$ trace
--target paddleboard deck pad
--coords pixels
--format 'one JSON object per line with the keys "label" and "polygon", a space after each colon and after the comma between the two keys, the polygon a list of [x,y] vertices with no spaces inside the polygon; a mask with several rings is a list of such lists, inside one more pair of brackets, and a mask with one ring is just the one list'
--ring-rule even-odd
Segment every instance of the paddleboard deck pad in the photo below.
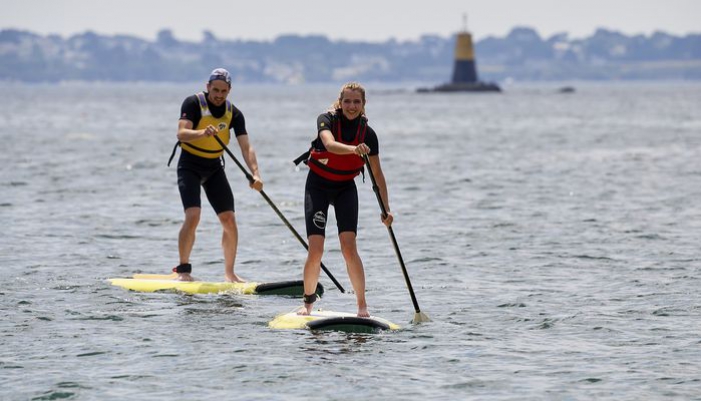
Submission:
{"label": "paddleboard deck pad", "polygon": [[385,319],[375,316],[364,318],[358,317],[354,314],[350,313],[318,310],[312,311],[311,315],[298,315],[297,310],[276,316],[268,325],[271,329],[297,329],[326,330],[339,331],[353,333],[376,333],[383,330],[399,330],[399,326]]}
{"label": "paddleboard deck pad", "polygon": [[[164,279],[155,277],[148,278],[113,278],[108,280],[111,284],[131,291],[144,292],[180,292],[190,294],[206,294],[229,293],[252,295],[280,295],[302,297],[304,291],[303,280],[264,283],[254,282],[237,283],[194,281],[190,282],[173,280],[168,278]],[[324,292],[323,286],[319,283],[317,286],[317,295],[321,296]]]}

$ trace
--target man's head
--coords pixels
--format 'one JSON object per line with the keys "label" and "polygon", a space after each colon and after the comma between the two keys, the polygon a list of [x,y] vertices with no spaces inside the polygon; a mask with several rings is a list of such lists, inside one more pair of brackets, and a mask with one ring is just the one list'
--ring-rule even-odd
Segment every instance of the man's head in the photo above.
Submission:
{"label": "man's head", "polygon": [[211,71],[207,86],[208,98],[211,103],[217,106],[223,105],[231,89],[231,75],[226,69],[218,68]]}
{"label": "man's head", "polygon": [[225,69],[223,68],[215,68],[210,74],[209,78],[208,83],[211,83],[213,81],[220,80],[226,82],[230,87],[231,85],[231,76],[229,72]]}

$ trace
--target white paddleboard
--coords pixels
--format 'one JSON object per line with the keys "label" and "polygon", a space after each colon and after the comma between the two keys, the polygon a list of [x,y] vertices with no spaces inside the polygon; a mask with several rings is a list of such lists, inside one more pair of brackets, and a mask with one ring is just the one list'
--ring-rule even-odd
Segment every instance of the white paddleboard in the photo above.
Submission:
{"label": "white paddleboard", "polygon": [[360,318],[355,314],[351,313],[322,310],[315,310],[309,315],[298,315],[296,309],[295,311],[279,315],[269,322],[268,327],[274,329],[300,329],[323,330],[331,330],[361,333],[371,333],[383,330],[397,330],[401,327],[386,319],[372,315],[368,318]]}

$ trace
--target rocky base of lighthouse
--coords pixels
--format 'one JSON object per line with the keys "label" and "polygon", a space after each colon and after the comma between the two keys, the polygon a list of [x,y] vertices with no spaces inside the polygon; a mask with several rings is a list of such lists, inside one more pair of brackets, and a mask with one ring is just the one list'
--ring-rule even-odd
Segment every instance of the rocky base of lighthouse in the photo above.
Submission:
{"label": "rocky base of lighthouse", "polygon": [[501,92],[501,89],[496,83],[478,82],[472,83],[448,83],[437,86],[433,88],[418,88],[417,92],[421,93],[440,92]]}

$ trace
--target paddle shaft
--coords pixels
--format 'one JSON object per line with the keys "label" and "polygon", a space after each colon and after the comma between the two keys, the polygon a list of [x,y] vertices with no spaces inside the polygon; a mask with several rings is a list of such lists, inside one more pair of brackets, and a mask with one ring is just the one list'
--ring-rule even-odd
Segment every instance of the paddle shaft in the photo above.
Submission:
{"label": "paddle shaft", "polygon": [[[421,313],[408,273],[406,268],[395,236],[392,227],[388,226],[387,228],[396,254],[401,267],[404,278],[411,297],[414,308],[417,314]],[[363,158],[368,169],[372,184],[373,189],[379,204],[383,218],[387,218],[388,214],[380,193],[379,188],[377,185],[375,177],[367,155],[363,155]]]}
{"label": "paddle shaft", "polygon": [[[264,191],[261,189],[259,192],[275,212],[303,246],[308,251],[308,245],[306,242],[289,222]],[[239,161],[224,143],[216,134],[214,137],[218,143],[222,146],[223,150],[229,155],[244,174],[249,182],[250,183],[254,183],[254,178]],[[321,261],[321,267],[327,275],[336,286],[341,293],[346,293],[344,289]]]}

